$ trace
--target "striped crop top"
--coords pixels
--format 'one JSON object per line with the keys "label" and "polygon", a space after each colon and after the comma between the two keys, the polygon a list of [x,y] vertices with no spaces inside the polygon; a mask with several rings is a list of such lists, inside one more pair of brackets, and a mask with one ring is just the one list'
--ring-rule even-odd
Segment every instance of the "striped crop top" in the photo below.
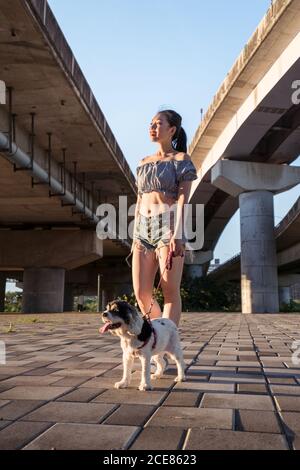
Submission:
{"label": "striped crop top", "polygon": [[136,184],[138,188],[138,194],[148,193],[152,191],[158,191],[177,199],[178,195],[179,182],[184,181],[191,181],[197,179],[196,168],[191,160],[158,160],[160,161],[149,162],[138,166],[136,171],[137,173],[137,179]]}

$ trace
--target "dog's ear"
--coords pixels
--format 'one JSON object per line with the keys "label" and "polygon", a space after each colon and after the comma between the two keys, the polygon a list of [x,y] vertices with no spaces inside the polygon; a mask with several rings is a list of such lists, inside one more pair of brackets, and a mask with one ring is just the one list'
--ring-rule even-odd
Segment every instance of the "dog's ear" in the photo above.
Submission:
{"label": "dog's ear", "polygon": [[128,326],[128,333],[134,336],[138,336],[141,332],[143,324],[143,323],[142,319],[135,308],[131,304],[130,306],[130,310],[129,314],[130,320]]}

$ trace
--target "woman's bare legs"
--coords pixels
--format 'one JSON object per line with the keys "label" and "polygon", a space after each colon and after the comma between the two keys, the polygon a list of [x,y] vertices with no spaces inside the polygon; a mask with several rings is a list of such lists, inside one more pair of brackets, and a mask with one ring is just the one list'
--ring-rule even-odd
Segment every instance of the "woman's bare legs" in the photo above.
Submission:
{"label": "woman's bare legs", "polygon": [[164,304],[163,317],[171,319],[178,327],[182,311],[182,304],[180,292],[180,287],[185,257],[173,257],[171,270],[167,270],[165,267],[169,250],[169,246],[163,246],[157,249],[161,273],[165,269],[162,281],[161,285],[164,297]]}
{"label": "woman's bare legs", "polygon": [[[159,264],[155,252],[147,249],[140,244],[137,240],[134,245],[132,259],[132,277],[135,296],[141,311],[144,314],[149,311],[152,296],[155,277]],[[151,313],[151,319],[157,318],[162,316],[162,312],[158,303],[155,299],[154,302]]]}

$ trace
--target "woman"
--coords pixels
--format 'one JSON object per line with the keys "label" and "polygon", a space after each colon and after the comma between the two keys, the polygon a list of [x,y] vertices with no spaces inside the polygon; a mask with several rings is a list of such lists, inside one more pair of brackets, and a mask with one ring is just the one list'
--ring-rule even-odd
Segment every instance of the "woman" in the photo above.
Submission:
{"label": "woman", "polygon": [[[161,285],[164,298],[163,317],[170,318],[178,327],[180,319],[182,306],[180,292],[180,287],[184,262],[185,246],[186,239],[182,233],[182,228],[184,224],[184,204],[187,204],[191,186],[191,181],[197,178],[196,170],[189,155],[186,154],[187,146],[186,134],[181,125],[182,117],[173,110],[165,110],[157,113],[150,125],[150,139],[159,145],[156,154],[142,159],[137,168],[137,176],[138,196],[136,205],[133,242],[132,247],[132,275],[134,292],[140,309],[143,314],[149,311],[155,277],[158,267],[163,275]],[[153,319],[162,316],[161,308],[155,299],[150,316]],[[174,251],[174,256],[171,270],[164,270],[169,250]]]}

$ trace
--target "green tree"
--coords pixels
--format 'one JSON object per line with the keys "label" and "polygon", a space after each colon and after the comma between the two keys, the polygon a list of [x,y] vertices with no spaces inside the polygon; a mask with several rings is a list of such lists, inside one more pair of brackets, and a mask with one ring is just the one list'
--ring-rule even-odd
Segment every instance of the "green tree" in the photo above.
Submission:
{"label": "green tree", "polygon": [[22,308],[22,292],[12,292],[8,291],[5,295],[5,312],[9,312],[12,313],[16,312],[17,313],[21,312]]}

